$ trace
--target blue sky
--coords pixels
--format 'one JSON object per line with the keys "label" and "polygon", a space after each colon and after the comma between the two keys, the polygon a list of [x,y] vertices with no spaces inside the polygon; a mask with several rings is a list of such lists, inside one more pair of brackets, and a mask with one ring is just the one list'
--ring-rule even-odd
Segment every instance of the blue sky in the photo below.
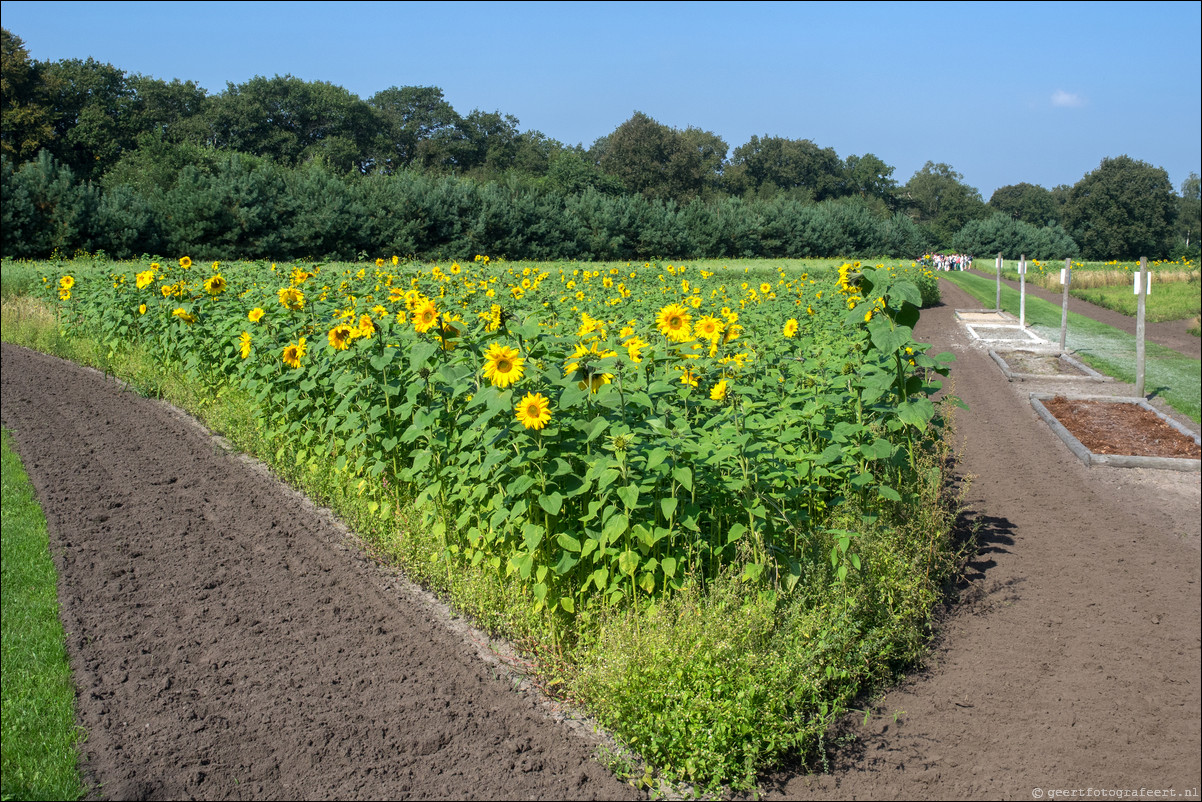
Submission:
{"label": "blue sky", "polygon": [[195,81],[213,94],[258,75],[284,74],[341,85],[364,99],[392,85],[438,85],[458,112],[501,111],[561,142],[588,145],[639,111],[675,128],[694,126],[718,133],[733,150],[755,134],[810,140],[843,156],[873,153],[895,168],[894,178],[903,183],[928,160],[948,163],[987,199],[997,187],[1024,181],[1049,187],[1074,183],[1106,158],[1125,154],[1166,169],[1175,188],[1202,163],[1202,60],[1198,45],[1202,24],[1201,3],[633,3],[19,2],[0,2],[3,26],[23,40],[33,59],[94,58],[133,73]]}

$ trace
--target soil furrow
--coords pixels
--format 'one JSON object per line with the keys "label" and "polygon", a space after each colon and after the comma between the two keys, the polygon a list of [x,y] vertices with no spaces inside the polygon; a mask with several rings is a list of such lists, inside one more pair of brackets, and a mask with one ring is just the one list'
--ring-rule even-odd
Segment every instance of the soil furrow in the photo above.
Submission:
{"label": "soil furrow", "polygon": [[590,758],[592,747],[491,671],[461,639],[408,600],[388,575],[347,546],[344,535],[310,507],[156,403],[139,398],[93,372],[4,343],[2,413],[46,512],[59,575],[63,618],[77,684],[80,723],[88,730],[86,768],[106,798],[632,798],[636,794]]}

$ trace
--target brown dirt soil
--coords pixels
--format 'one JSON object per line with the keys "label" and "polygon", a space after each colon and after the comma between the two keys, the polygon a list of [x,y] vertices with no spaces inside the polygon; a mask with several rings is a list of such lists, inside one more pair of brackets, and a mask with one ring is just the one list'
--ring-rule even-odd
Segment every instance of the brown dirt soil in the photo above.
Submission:
{"label": "brown dirt soil", "polygon": [[94,372],[4,343],[0,409],[46,514],[59,580],[59,598],[77,690],[78,721],[87,731],[85,768],[98,796],[114,799],[425,799],[636,798],[636,794],[590,757],[595,742],[551,719],[534,693],[516,694],[512,682],[388,574],[366,559],[331,520],[264,473],[218,447],[211,437],[165,405],[140,398]]}
{"label": "brown dirt soil", "polygon": [[[942,282],[943,306],[924,311],[915,337],[956,355],[951,391],[971,407],[957,415],[958,472],[969,478],[964,525],[977,528],[976,545],[958,599],[938,625],[936,641],[924,668],[870,704],[874,714],[866,726],[860,714],[842,722],[842,748],[830,756],[830,774],[782,773],[770,780],[769,798],[816,799],[1040,799],[1060,790],[1152,789],[1199,792],[1202,743],[1202,607],[1199,580],[1202,495],[1197,474],[1139,468],[1085,467],[1038,417],[1029,402],[1029,391],[1079,392],[1062,381],[1007,383],[985,352],[955,321],[953,309],[975,307],[974,299],[948,282]],[[1113,395],[1135,395],[1129,385],[1107,384]],[[1173,414],[1195,432],[1198,425]]]}
{"label": "brown dirt soil", "polygon": [[1022,374],[1050,376],[1065,375],[1072,375],[1083,376],[1087,374],[1066,361],[1059,358],[1057,354],[1038,353],[1018,350],[1020,351],[997,351],[998,355],[1004,360],[1013,372]]}
{"label": "brown dirt soil", "polygon": [[[533,699],[513,693],[455,632],[355,550],[342,532],[273,481],[226,453],[164,406],[137,398],[95,374],[3,344],[2,411],[46,511],[60,577],[60,600],[79,691],[80,723],[89,729],[87,766],[107,797],[544,798],[628,797],[634,793],[588,759],[591,744],[550,719]],[[1202,743],[1199,475],[1083,466],[1035,414],[1023,389],[1009,383],[955,320],[952,309],[973,305],[970,297],[944,282],[944,305],[925,311],[916,336],[957,355],[952,390],[970,405],[957,422],[958,471],[967,481],[963,526],[976,532],[971,556],[924,668],[870,704],[874,717],[849,716],[833,741],[828,774],[787,768],[764,781],[769,798],[1032,798],[1034,789],[1198,789]]]}
{"label": "brown dirt soil", "polygon": [[1078,400],[1059,396],[1042,401],[1044,407],[1090,451],[1100,454],[1198,459],[1202,458],[1202,449],[1196,441],[1186,436],[1147,409],[1131,403]]}

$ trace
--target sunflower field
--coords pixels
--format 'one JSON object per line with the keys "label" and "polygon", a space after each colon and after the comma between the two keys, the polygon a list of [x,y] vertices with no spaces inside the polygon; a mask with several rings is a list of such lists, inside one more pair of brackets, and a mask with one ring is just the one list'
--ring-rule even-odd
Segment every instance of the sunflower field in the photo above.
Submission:
{"label": "sunflower field", "polygon": [[381,538],[409,536],[393,523],[408,514],[421,534],[420,576],[494,583],[529,621],[518,635],[551,656],[566,678],[564,688],[669,780],[748,787],[772,760],[817,748],[829,723],[864,690],[918,657],[940,589],[954,561],[944,491],[946,403],[933,400],[952,361],[912,338],[920,308],[939,297],[934,276],[919,266],[847,263],[835,270],[683,264],[506,264],[478,256],[461,264],[422,265],[393,258],[366,264],[193,263],[189,258],[43,275],[40,291],[68,336],[96,339],[112,353],[137,346],[219,393],[237,391],[251,399],[276,465],[335,472],[366,498]]}

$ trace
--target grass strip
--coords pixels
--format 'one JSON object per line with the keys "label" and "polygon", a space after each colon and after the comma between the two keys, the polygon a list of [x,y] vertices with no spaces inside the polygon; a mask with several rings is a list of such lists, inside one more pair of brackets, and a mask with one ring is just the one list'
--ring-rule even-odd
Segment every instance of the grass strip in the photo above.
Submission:
{"label": "grass strip", "polygon": [[[1197,422],[1202,422],[1202,362],[1160,345],[1145,341],[1145,391],[1150,396],[1158,396],[1176,410]],[[1082,361],[1100,372],[1124,382],[1134,383],[1136,378],[1136,341],[1134,336],[1082,315],[1069,311],[1066,345]],[[1061,307],[1029,295],[1026,300],[1026,319],[1035,333],[1052,342],[1060,341]],[[942,276],[981,302],[983,306],[992,308],[996,298],[996,281],[964,272],[956,272]],[[1018,291],[1003,284],[1001,298],[1004,311],[1018,315],[1020,299]]]}
{"label": "grass strip", "polygon": [[[1184,319],[1196,316],[1202,311],[1202,288],[1197,282],[1153,284],[1153,290],[1146,300],[1146,321],[1151,322],[1164,322]],[[1138,298],[1129,284],[1070,290],[1075,297],[1134,318],[1137,313]]]}
{"label": "grass strip", "polygon": [[45,518],[18,456],[11,449],[9,433],[5,429],[0,446],[2,465],[2,532],[0,536],[3,616],[0,625],[0,662],[2,713],[0,729],[0,793],[3,799],[79,799],[86,789],[78,772],[76,744],[81,734],[74,724],[74,684],[65,651],[64,632],[58,616],[57,575],[50,556]]}

